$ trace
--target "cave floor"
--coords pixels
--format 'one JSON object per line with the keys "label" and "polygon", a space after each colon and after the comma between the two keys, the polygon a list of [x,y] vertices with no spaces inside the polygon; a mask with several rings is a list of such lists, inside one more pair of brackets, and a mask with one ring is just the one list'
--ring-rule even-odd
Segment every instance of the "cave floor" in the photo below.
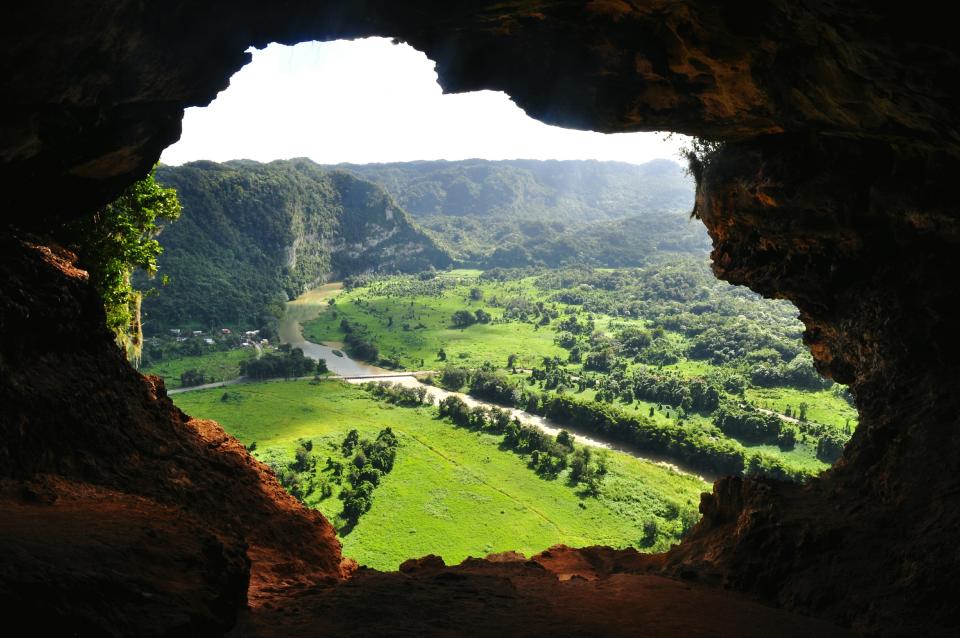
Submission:
{"label": "cave floor", "polygon": [[598,578],[555,574],[539,563],[521,560],[497,563],[471,559],[453,568],[426,561],[402,572],[384,573],[361,569],[350,579],[336,586],[297,587],[260,590],[229,636],[237,637],[334,635],[339,636],[594,636],[737,637],[846,636],[851,634],[830,624],[757,603],[739,594],[686,581],[649,574],[614,573]]}

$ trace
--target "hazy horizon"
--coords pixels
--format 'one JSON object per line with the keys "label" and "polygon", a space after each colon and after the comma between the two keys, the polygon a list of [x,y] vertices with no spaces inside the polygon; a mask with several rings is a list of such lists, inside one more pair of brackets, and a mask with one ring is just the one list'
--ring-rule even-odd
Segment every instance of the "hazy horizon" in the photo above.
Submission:
{"label": "hazy horizon", "polygon": [[181,166],[196,162],[211,162],[221,164],[233,162],[253,162],[261,164],[269,164],[275,162],[290,162],[300,160],[308,160],[320,166],[356,166],[383,165],[407,163],[456,163],[477,161],[488,162],[588,162],[623,164],[640,167],[655,162],[670,162],[683,169],[684,165],[678,158],[659,157],[639,162],[635,162],[613,159],[595,159],[591,158],[579,159],[563,159],[549,158],[545,159],[526,157],[492,159],[473,157],[452,160],[443,158],[387,161],[353,162],[346,161],[333,163],[327,162],[319,162],[309,157],[300,156],[296,157],[279,158],[268,160],[259,160],[247,157],[238,157],[222,160],[217,160],[206,158],[189,159],[179,164],[166,163],[161,158],[161,164],[169,166]]}
{"label": "hazy horizon", "polygon": [[658,158],[679,163],[678,148],[688,138],[677,134],[668,139],[666,133],[632,133],[606,134],[553,127],[530,118],[502,92],[487,91],[442,95],[432,60],[413,48],[381,37],[350,41],[311,42],[290,46],[271,44],[261,50],[251,49],[253,60],[232,77],[229,85],[209,106],[189,108],[184,115],[182,139],[164,151],[160,161],[169,166],[204,160],[219,162],[246,159],[261,162],[306,158],[323,165],[387,163],[412,161],[511,160],[583,160],[616,161],[639,165]]}

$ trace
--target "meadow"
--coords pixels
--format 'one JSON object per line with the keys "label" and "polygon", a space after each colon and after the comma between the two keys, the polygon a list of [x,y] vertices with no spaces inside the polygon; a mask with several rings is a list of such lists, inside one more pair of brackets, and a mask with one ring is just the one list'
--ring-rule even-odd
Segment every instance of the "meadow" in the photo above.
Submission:
{"label": "meadow", "polygon": [[240,363],[256,356],[256,351],[253,347],[213,351],[191,356],[177,356],[153,362],[141,368],[141,373],[163,377],[167,389],[176,389],[181,387],[181,375],[185,372],[193,369],[203,372],[205,379],[205,383],[234,379],[240,376]]}
{"label": "meadow", "polygon": [[[509,298],[533,298],[536,293],[529,281],[511,282],[507,285],[479,280],[480,270],[460,269],[437,273],[435,279],[439,286],[425,287],[419,293],[416,288],[402,290],[390,285],[374,285],[341,292],[328,310],[304,325],[304,337],[313,342],[342,342],[344,335],[341,325],[343,319],[354,322],[367,331],[383,356],[395,360],[406,369],[436,369],[449,362],[472,367],[488,361],[504,366],[510,354],[518,354],[518,366],[530,367],[546,356],[566,356],[565,351],[554,343],[554,332],[529,323],[517,322],[476,323],[465,327],[453,326],[451,318],[456,311],[466,309],[473,311],[490,307],[490,303]],[[481,290],[482,299],[471,299],[472,289]],[[446,354],[445,361],[437,356],[442,348]],[[442,295],[434,294],[437,287],[442,288]]]}
{"label": "meadow", "polygon": [[[348,331],[377,347],[380,365],[416,370],[496,368],[515,385],[555,393],[575,393],[578,398],[602,401],[642,415],[659,424],[676,423],[703,431],[707,436],[733,439],[745,447],[745,457],[758,451],[784,465],[774,476],[813,476],[830,466],[832,458],[818,455],[818,440],[827,429],[846,439],[857,425],[857,413],[843,387],[819,378],[799,337],[803,328],[793,307],[717,281],[699,263],[679,260],[640,270],[594,269],[551,269],[503,271],[455,270],[410,276],[359,277],[350,282],[318,316],[305,324],[304,332],[311,341],[341,342]],[[797,417],[802,404],[806,421],[798,426],[794,442],[785,442],[777,430],[741,436],[741,431],[722,432],[713,425],[717,400],[699,406],[683,403],[683,387],[707,383],[722,403]]]}
{"label": "meadow", "polygon": [[[342,538],[346,555],[376,569],[395,569],[401,561],[433,552],[449,563],[498,551],[515,550],[531,555],[559,542],[577,546],[601,544],[617,547],[638,546],[651,551],[667,550],[698,518],[699,494],[710,486],[698,478],[617,452],[608,452],[608,471],[597,496],[587,496],[580,487],[570,485],[564,472],[554,479],[542,478],[527,466],[530,459],[504,448],[500,437],[457,427],[447,420],[438,418],[436,407],[400,407],[374,399],[364,388],[334,381],[271,381],[179,394],[176,404],[194,416],[214,419],[246,445],[253,447],[255,456],[279,469],[293,462],[297,448],[311,440],[318,478],[324,478],[326,459],[343,461],[339,446],[349,430],[357,429],[361,437],[372,438],[389,426],[400,441],[395,465],[375,489],[372,508]],[[340,488],[337,484],[326,499],[316,492],[305,499],[306,504],[320,510],[338,527],[342,526]]]}

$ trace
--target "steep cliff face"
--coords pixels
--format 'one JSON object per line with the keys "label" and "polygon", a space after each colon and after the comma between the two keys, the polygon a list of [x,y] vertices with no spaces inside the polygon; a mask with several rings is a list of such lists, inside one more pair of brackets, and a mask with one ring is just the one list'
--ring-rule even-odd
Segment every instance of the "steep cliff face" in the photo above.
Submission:
{"label": "steep cliff face", "polygon": [[177,190],[183,209],[181,218],[165,227],[158,238],[165,251],[159,259],[159,274],[170,278],[161,295],[146,298],[144,305],[145,323],[151,331],[196,322],[206,326],[231,325],[259,328],[270,313],[282,310],[282,302],[295,297],[310,286],[330,279],[370,271],[407,272],[448,265],[451,258],[417,227],[387,193],[374,184],[342,172],[332,172],[306,159],[260,163],[247,160],[224,163],[196,162],[178,167],[160,166],[156,173],[157,180]]}
{"label": "steep cliff face", "polygon": [[171,404],[158,377],[145,378],[132,370],[104,327],[103,307],[68,253],[5,236],[0,267],[0,406],[0,496],[4,513],[0,527],[2,607],[16,618],[28,618],[32,609],[41,628],[77,630],[90,635],[171,635],[177,632],[222,630],[230,626],[243,602],[283,583],[335,581],[341,577],[340,546],[329,523],[317,512],[304,509],[278,485],[270,469],[250,457],[242,446],[213,422],[192,420]]}
{"label": "steep cliff face", "polygon": [[[957,567],[957,418],[955,317],[958,213],[950,197],[960,146],[955,26],[908,5],[885,9],[864,1],[715,3],[698,1],[484,2],[473,3],[317,2],[113,2],[23,4],[5,17],[0,49],[8,70],[1,80],[0,181],[9,225],[46,232],[61,219],[90,212],[149,170],[163,147],[176,139],[184,106],[208,103],[246,59],[246,46],[377,34],[402,38],[434,58],[445,90],[501,89],[543,121],[606,131],[666,128],[730,141],[704,170],[698,208],[714,239],[717,275],[798,304],[820,369],[853,386],[861,412],[860,428],[836,469],[804,489],[754,481],[721,480],[703,504],[705,519],[692,536],[663,560],[667,570],[749,592],[868,631],[948,633],[960,623],[950,596]],[[172,619],[170,597],[114,598],[132,624],[145,604],[150,627],[222,627],[231,620],[243,588],[246,541],[254,597],[282,574],[335,578],[339,572],[337,545],[324,521],[296,506],[240,448],[211,424],[195,424],[172,408],[155,381],[138,377],[112,348],[91,293],[65,259],[5,234],[2,253],[0,468],[15,487],[3,491],[22,522],[34,514],[57,540],[55,521],[114,497],[121,523],[96,529],[134,529],[144,517],[166,520],[169,563],[144,556],[122,562],[128,576],[148,569],[159,591],[171,591],[171,570],[184,573],[194,605]],[[31,590],[24,585],[44,559],[36,548],[17,552],[3,579],[14,603],[65,598],[63,581],[43,580]],[[402,592],[414,606],[419,595],[444,602],[450,590],[421,582],[389,591],[368,579],[334,591],[367,603]],[[31,528],[4,523],[5,547],[23,547]],[[60,614],[105,624],[93,602]],[[83,565],[82,545],[72,545],[69,559]],[[446,582],[480,583],[455,573]],[[130,583],[114,573],[105,583]],[[638,615],[610,621],[639,622]]]}
{"label": "steep cliff face", "polygon": [[948,156],[893,151],[886,146],[820,138],[795,140],[764,139],[725,148],[709,159],[698,194],[698,208],[714,242],[714,271],[722,278],[749,285],[767,295],[789,298],[798,306],[807,329],[804,335],[822,372],[852,387],[861,416],[860,425],[838,466],[805,488],[729,479],[718,484],[712,497],[704,501],[705,520],[671,557],[680,570],[694,564],[728,585],[752,591],[787,605],[838,617],[865,631],[918,632],[922,626],[952,626],[958,622],[957,607],[950,594],[960,558],[950,539],[960,520],[960,479],[957,475],[958,409],[955,387],[960,359],[951,318],[960,304],[960,292],[943,274],[954,271],[960,233],[951,194],[945,186],[960,165]]}

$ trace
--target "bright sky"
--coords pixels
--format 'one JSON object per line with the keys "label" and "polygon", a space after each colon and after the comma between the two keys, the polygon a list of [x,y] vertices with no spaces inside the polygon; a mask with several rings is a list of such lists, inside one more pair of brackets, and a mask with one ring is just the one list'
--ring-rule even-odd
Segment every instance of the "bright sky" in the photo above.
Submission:
{"label": "bright sky", "polygon": [[383,37],[362,40],[299,44],[292,47],[272,44],[262,50],[251,49],[254,60],[231,78],[230,86],[207,107],[186,109],[181,140],[165,150],[160,161],[173,165],[195,160],[254,159],[262,162],[306,156],[320,163],[362,163],[432,159],[598,159],[642,163],[659,157],[677,161],[677,147],[686,139],[679,134],[666,141],[663,133],[600,134],[548,126],[530,118],[502,92],[485,91],[443,96],[431,60],[406,44],[395,45]]}

